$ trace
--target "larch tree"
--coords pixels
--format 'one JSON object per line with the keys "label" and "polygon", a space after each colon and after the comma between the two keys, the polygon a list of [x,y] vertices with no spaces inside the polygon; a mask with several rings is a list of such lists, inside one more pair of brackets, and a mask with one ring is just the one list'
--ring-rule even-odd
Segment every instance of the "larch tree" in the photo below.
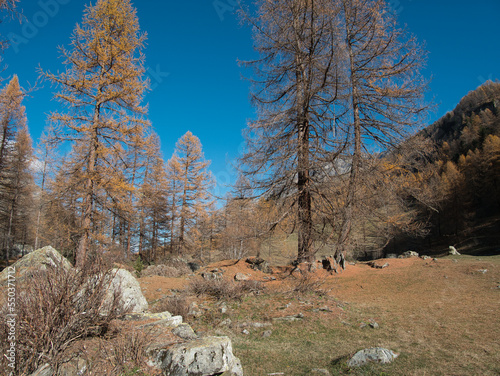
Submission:
{"label": "larch tree", "polygon": [[33,179],[30,169],[33,154],[31,138],[28,131],[25,110],[22,101],[25,95],[19,84],[18,76],[14,76],[9,83],[0,93],[0,217],[0,224],[2,232],[2,248],[8,253],[15,242],[20,242],[26,239],[28,223],[27,211],[30,207],[30,200],[32,199]]}
{"label": "larch tree", "polygon": [[334,160],[339,149],[339,139],[343,138],[336,132],[336,119],[345,110],[335,106],[338,95],[338,57],[335,50],[338,4],[329,0],[279,0],[273,1],[259,0],[256,18],[245,17],[253,25],[256,50],[260,53],[260,59],[245,63],[256,70],[252,98],[258,113],[258,119],[249,123],[247,135],[247,150],[242,159],[245,174],[253,182],[256,192],[275,198],[283,198],[288,204],[282,217],[296,217],[297,223],[298,243],[297,262],[310,261],[314,258],[313,200],[321,196],[318,184],[319,172]]}
{"label": "larch tree", "polygon": [[56,135],[58,139],[73,142],[73,146],[83,147],[83,161],[81,177],[83,207],[81,213],[81,223],[82,231],[76,253],[76,263],[79,267],[84,264],[89,247],[93,244],[93,222],[97,201],[100,196],[112,197],[120,194],[109,190],[126,187],[126,183],[111,186],[108,182],[116,173],[116,166],[111,162],[121,158],[132,138],[143,133],[148,124],[144,117],[146,110],[141,104],[144,92],[148,84],[144,76],[144,58],[141,52],[146,36],[140,32],[136,11],[129,0],[98,0],[95,4],[87,7],[81,25],[77,25],[74,31],[71,49],[62,48],[61,53],[65,60],[66,71],[56,74],[41,72],[44,77],[60,87],[56,97],[67,110],[51,114],[51,120],[59,125]]}
{"label": "larch tree", "polygon": [[212,180],[211,175],[208,169],[210,162],[205,160],[200,140],[189,131],[178,140],[176,146],[175,153],[178,163],[176,170],[179,174],[175,180],[179,182],[179,195],[177,203],[179,209],[178,232],[178,251],[182,252],[189,249],[190,245],[187,236],[189,230],[193,228],[208,206],[210,202],[209,190],[212,184]]}
{"label": "larch tree", "polygon": [[346,107],[350,110],[340,120],[352,138],[352,159],[349,184],[342,222],[337,244],[336,257],[338,261],[343,260],[349,249],[349,238],[353,221],[353,208],[358,202],[357,191],[362,183],[359,178],[363,156],[373,151],[375,145],[385,150],[397,144],[418,124],[426,108],[422,101],[426,85],[420,73],[424,63],[426,54],[416,40],[398,27],[394,16],[384,0],[341,0],[341,11],[340,50],[344,63],[342,86],[344,90],[343,97],[347,100]]}
{"label": "larch tree", "polygon": [[167,229],[169,225],[168,220],[168,186],[167,173],[161,151],[160,139],[157,134],[153,133],[145,140],[145,157],[144,174],[141,185],[139,189],[138,210],[139,214],[139,252],[145,261],[150,262],[154,261],[158,256],[159,249],[162,248],[161,239],[165,238]]}

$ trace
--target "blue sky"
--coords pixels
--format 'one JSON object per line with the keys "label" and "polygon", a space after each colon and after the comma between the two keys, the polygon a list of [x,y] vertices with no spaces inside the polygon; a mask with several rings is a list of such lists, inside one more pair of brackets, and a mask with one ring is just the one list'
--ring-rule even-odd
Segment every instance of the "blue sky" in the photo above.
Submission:
{"label": "blue sky", "polygon": [[[246,71],[237,65],[237,59],[249,60],[257,56],[253,50],[250,30],[240,24],[233,11],[238,0],[134,0],[142,30],[147,32],[146,62],[153,89],[145,99],[149,106],[149,118],[161,139],[165,160],[172,155],[176,142],[188,129],[200,138],[207,159],[212,161],[211,169],[221,187],[235,181],[231,166],[243,142],[242,131],[254,113],[248,98],[249,83],[242,78]],[[498,18],[500,11],[500,0],[390,0],[391,7],[398,13],[398,18],[421,42],[425,42],[429,57],[425,75],[431,79],[429,98],[433,98],[437,105],[428,122],[432,122],[454,108],[461,98],[487,80],[500,78],[500,28]],[[5,21],[0,26],[0,33],[5,36],[9,34],[14,41],[3,57],[7,67],[1,75],[5,80],[16,73],[25,89],[37,80],[37,66],[53,71],[64,69],[56,47],[63,45],[68,47],[75,24],[81,21],[84,8],[89,0],[21,0],[20,5],[25,18],[22,24],[16,21]],[[51,99],[55,89],[46,83],[25,101],[31,135],[36,143],[46,123],[47,114],[57,108],[57,103]],[[221,188],[217,193],[222,194],[225,189]]]}

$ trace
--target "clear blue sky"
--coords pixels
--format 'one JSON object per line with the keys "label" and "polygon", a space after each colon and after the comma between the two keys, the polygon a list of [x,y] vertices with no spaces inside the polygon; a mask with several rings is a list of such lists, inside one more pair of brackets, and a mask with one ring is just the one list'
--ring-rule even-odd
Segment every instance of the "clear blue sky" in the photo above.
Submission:
{"label": "clear blue sky", "polygon": [[[221,186],[235,181],[230,164],[237,155],[243,141],[242,131],[254,113],[249,103],[248,82],[240,78],[245,72],[237,63],[237,59],[247,60],[255,57],[250,30],[241,26],[232,11],[238,0],[134,0],[142,30],[148,32],[148,42],[145,50],[147,66],[153,89],[146,97],[149,108],[149,117],[161,139],[165,160],[171,157],[176,141],[188,130],[200,138],[207,159],[212,161],[211,169]],[[425,75],[432,78],[429,95],[438,105],[428,122],[436,120],[454,107],[462,97],[488,79],[500,79],[500,0],[391,0],[390,4],[397,11],[399,20],[427,46],[429,57]],[[8,66],[1,76],[6,79],[16,72],[25,88],[37,80],[37,66],[53,71],[64,69],[56,47],[63,45],[68,46],[75,24],[81,21],[84,7],[90,0],[21,0],[20,6],[25,18],[24,22],[6,21],[0,25],[0,33],[5,36],[10,33],[19,43],[14,43],[4,54],[4,63]],[[57,108],[57,103],[51,99],[55,89],[46,84],[25,101],[31,135],[36,143],[46,123],[47,113]]]}

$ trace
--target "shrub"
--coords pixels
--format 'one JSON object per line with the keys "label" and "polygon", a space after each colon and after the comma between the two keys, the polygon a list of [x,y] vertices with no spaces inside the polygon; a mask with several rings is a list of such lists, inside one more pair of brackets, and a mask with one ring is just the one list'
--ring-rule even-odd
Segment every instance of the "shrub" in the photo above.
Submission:
{"label": "shrub", "polygon": [[300,275],[294,279],[291,285],[291,289],[289,292],[293,294],[313,294],[324,295],[326,292],[321,288],[325,282],[324,279],[316,277],[314,273],[302,271]]}
{"label": "shrub", "polygon": [[152,310],[158,313],[167,311],[174,315],[178,315],[183,317],[187,317],[189,313],[189,303],[187,299],[184,295],[177,295],[170,297],[166,298],[156,303]]}
{"label": "shrub", "polygon": [[188,289],[197,296],[204,295],[210,296],[218,300],[228,299],[229,300],[241,300],[246,295],[250,293],[260,293],[264,290],[262,283],[255,281],[247,281],[237,282],[221,278],[213,280],[197,279],[192,281]]}
{"label": "shrub", "polygon": [[181,272],[176,268],[169,266],[161,264],[162,265],[152,265],[143,270],[141,275],[142,277],[153,276],[161,276],[171,278],[176,278],[180,276]]}
{"label": "shrub", "polygon": [[[116,291],[112,298],[107,315],[102,314],[101,307],[104,303],[112,271],[104,269],[102,261],[98,259],[90,260],[81,270],[64,269],[61,264],[55,266],[48,266],[46,271],[34,271],[28,281],[23,282],[19,281],[17,288],[16,311],[16,340],[17,359],[16,368],[17,374],[31,374],[41,365],[48,363],[57,371],[58,367],[62,361],[63,353],[78,340],[105,332],[111,320],[122,314],[118,304],[121,292]],[[6,352],[8,328],[4,319],[0,323],[0,345],[2,354]],[[5,357],[1,358],[0,365],[5,367]],[[4,305],[3,312],[7,311]]]}

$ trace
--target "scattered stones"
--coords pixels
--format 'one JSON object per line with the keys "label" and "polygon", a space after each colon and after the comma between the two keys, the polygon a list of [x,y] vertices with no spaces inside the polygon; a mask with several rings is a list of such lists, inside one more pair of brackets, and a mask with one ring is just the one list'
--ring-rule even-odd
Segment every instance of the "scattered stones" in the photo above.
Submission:
{"label": "scattered stones", "polygon": [[460,254],[456,249],[454,246],[449,246],[449,250],[448,254],[451,255],[460,255]]}
{"label": "scattered stones", "polygon": [[282,317],[273,318],[272,320],[275,321],[284,321],[288,322],[301,321],[304,317],[305,316],[301,313],[299,313],[299,314]]}
{"label": "scattered stones", "polygon": [[417,252],[413,251],[407,251],[403,253],[400,257],[402,258],[419,257],[419,254]]}
{"label": "scattered stones", "polygon": [[478,270],[478,272],[484,274],[488,272],[488,269],[482,269]]}
{"label": "scattered stones", "polygon": [[259,257],[250,257],[245,260],[246,263],[250,264],[251,268],[255,270],[259,270],[265,273],[270,273],[271,271],[270,267],[267,261]]}
{"label": "scattered stones", "polygon": [[348,365],[349,368],[359,367],[371,363],[387,364],[390,363],[400,355],[390,350],[380,347],[376,347],[362,350],[358,352],[349,360]]}
{"label": "scattered stones", "polygon": [[224,327],[230,327],[232,324],[232,320],[229,318],[227,318],[220,322],[221,323],[217,326]]}
{"label": "scattered stones", "polygon": [[202,278],[206,280],[221,280],[223,275],[223,270],[215,269],[214,270],[208,271],[201,273]]}

